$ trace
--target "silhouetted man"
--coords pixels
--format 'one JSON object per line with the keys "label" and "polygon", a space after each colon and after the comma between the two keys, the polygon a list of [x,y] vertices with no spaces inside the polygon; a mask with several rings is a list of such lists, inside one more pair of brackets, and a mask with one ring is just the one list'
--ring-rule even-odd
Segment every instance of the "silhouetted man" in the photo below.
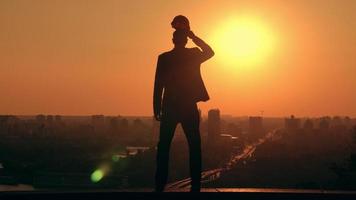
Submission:
{"label": "silhouetted man", "polygon": [[[189,145],[191,182],[191,191],[200,191],[201,183],[201,143],[199,127],[200,118],[197,106],[197,102],[202,101],[207,101],[209,97],[200,74],[200,64],[212,57],[214,54],[213,50],[204,41],[199,38],[191,31],[178,29],[173,34],[173,39],[174,47],[171,51],[161,54],[158,58],[154,87],[154,97],[153,101],[154,107],[154,115],[157,120],[161,121],[160,128],[160,135],[157,150],[156,187],[155,190],[159,192],[163,191],[167,182],[168,172],[169,151],[171,143],[177,124],[181,123]],[[186,48],[187,40],[188,36],[201,50],[197,47],[193,48]]]}

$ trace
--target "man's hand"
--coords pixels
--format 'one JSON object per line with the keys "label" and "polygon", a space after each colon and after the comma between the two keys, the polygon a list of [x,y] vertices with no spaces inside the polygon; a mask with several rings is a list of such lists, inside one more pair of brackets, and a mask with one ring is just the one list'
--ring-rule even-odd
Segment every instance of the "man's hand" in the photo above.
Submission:
{"label": "man's hand", "polygon": [[161,121],[162,117],[160,106],[156,105],[154,107],[154,117],[157,121]]}
{"label": "man's hand", "polygon": [[153,109],[153,113],[154,117],[157,121],[161,121],[162,117],[162,109],[161,105],[162,106],[160,101],[157,99],[154,100]]}
{"label": "man's hand", "polygon": [[201,39],[197,36],[191,31],[188,31],[187,35],[194,43],[195,44],[202,49],[202,57],[201,62],[203,62],[207,60],[213,56],[214,56],[214,52],[211,47],[207,44]]}
{"label": "man's hand", "polygon": [[192,31],[188,31],[187,35],[190,39],[194,39],[196,37],[194,33]]}
{"label": "man's hand", "polygon": [[154,114],[154,116],[157,121],[161,121],[161,114]]}

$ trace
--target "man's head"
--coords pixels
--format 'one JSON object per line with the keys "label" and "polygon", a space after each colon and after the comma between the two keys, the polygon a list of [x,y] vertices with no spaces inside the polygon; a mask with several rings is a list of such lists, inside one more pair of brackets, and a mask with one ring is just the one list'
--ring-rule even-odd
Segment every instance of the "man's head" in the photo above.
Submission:
{"label": "man's head", "polygon": [[171,23],[171,26],[175,29],[177,30],[180,29],[188,30],[189,32],[190,28],[190,27],[188,18],[182,15],[178,15],[177,17],[176,15]]}
{"label": "man's head", "polygon": [[188,38],[188,32],[185,30],[176,30],[176,32],[175,30],[173,34],[173,38],[172,40],[176,48],[177,47],[185,47],[185,45],[186,45],[188,41],[187,36]]}

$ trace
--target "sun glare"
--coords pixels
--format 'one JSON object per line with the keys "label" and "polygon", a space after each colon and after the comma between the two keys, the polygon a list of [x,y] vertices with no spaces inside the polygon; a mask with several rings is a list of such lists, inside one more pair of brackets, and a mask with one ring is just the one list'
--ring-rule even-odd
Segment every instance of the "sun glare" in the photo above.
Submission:
{"label": "sun glare", "polygon": [[266,59],[272,52],[274,48],[275,43],[273,35],[269,29],[260,21],[252,18],[241,18],[235,17],[225,21],[218,27],[211,40],[217,57],[223,64],[236,67],[247,66],[254,66],[263,63]]}

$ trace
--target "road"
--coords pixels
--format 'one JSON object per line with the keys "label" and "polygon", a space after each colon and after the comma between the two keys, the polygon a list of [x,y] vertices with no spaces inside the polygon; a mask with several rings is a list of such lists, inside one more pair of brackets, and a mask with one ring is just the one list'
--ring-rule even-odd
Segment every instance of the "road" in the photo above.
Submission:
{"label": "road", "polygon": [[[202,172],[201,177],[202,175],[201,182],[204,183],[212,181],[213,181],[219,178],[221,174],[232,169],[235,165],[244,160],[251,157],[258,146],[271,139],[272,139],[275,134],[278,130],[279,129],[274,129],[268,133],[262,138],[261,138],[256,142],[250,145],[246,146],[242,152],[236,155],[232,156],[232,157],[229,162],[226,163],[223,167],[205,171]],[[166,186],[167,190],[174,190],[188,188],[190,187],[190,183],[191,179],[187,178],[182,180],[171,183]]]}

